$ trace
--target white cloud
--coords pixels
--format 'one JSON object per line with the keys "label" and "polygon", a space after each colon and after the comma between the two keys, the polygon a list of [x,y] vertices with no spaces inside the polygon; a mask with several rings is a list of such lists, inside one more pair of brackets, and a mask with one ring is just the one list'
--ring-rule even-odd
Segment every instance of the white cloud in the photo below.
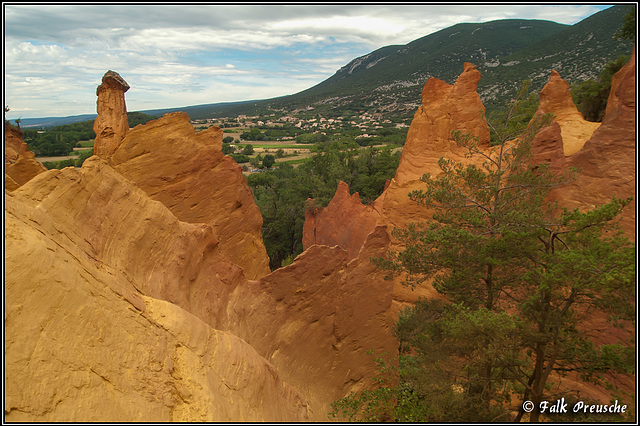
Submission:
{"label": "white cloud", "polygon": [[545,19],[572,24],[598,11],[596,6],[564,5],[417,5],[164,5],[89,4],[82,5],[5,5],[5,102],[13,112],[34,111],[33,117],[90,113],[95,112],[95,89],[104,73],[110,69],[119,72],[133,88],[127,93],[130,110],[160,108],[208,103],[268,98],[295,93],[320,83],[353,59],[386,45],[407,43],[460,22],[480,22],[509,18]]}

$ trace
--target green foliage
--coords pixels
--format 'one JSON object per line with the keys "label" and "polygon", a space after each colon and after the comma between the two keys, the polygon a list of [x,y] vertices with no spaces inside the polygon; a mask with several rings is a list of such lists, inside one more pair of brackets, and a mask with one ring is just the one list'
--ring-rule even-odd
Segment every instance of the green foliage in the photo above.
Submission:
{"label": "green foliage", "polygon": [[[587,322],[597,312],[633,336],[635,313],[635,246],[613,226],[614,220],[631,201],[614,199],[608,204],[586,211],[559,209],[556,204],[545,202],[550,190],[573,179],[574,169],[560,176],[552,174],[547,166],[531,164],[530,144],[538,130],[549,123],[550,116],[537,116],[526,126],[517,120],[526,105],[526,85],[508,111],[488,123],[498,144],[487,150],[479,148],[477,139],[456,131],[453,138],[475,161],[468,165],[445,159],[439,161],[442,174],[422,177],[426,189],[411,192],[410,198],[431,211],[433,220],[392,231],[404,249],[373,261],[392,276],[402,276],[404,284],[414,287],[428,281],[443,296],[442,300],[422,301],[401,313],[394,332],[400,343],[398,385],[388,390],[396,395],[396,405],[392,409],[394,419],[400,420],[399,407],[412,414],[412,421],[510,421],[510,402],[515,394],[518,401],[532,400],[536,405],[547,399],[552,373],[577,372],[582,380],[603,384],[603,372],[635,372],[635,347],[632,339],[601,345],[594,343],[595,332],[588,329]],[[368,407],[351,395],[350,401],[358,413],[368,413]],[[411,399],[400,398],[399,391],[410,389]],[[531,421],[539,421],[539,411],[530,414]],[[525,412],[521,410],[515,420],[520,420]]]}
{"label": "green foliage", "polygon": [[236,149],[236,147],[229,144],[223,144],[222,149],[222,153],[226,155],[231,155],[235,153]]}
{"label": "green foliage", "polygon": [[252,145],[250,144],[246,144],[242,149],[242,154],[248,156],[253,154],[254,153],[254,149]]}
{"label": "green foliage", "polygon": [[268,154],[266,155],[265,155],[262,161],[262,164],[263,168],[269,169],[270,168],[275,164],[275,158],[273,155],[269,154]]}
{"label": "green foliage", "polygon": [[[376,389],[370,390],[365,390],[359,393],[352,392],[344,398],[334,402],[331,405],[332,410],[329,414],[330,418],[345,419],[349,421],[376,422],[389,422],[398,421],[398,417],[396,414],[396,406],[400,405],[398,401],[403,400],[403,396],[399,389],[392,384],[396,381],[397,369],[393,364],[386,361],[383,356],[377,356],[373,360],[377,365],[380,375],[374,378],[378,385]],[[373,357],[373,352],[368,350],[367,354]]]}
{"label": "green foliage", "polygon": [[69,159],[58,161],[47,162],[43,162],[43,165],[48,169],[62,169],[66,167],[81,167],[85,160],[93,155],[93,149],[89,150],[85,150],[81,151],[77,159]]}
{"label": "green foliage", "polygon": [[605,115],[608,98],[611,90],[611,81],[614,74],[618,71],[629,61],[629,56],[622,55],[614,61],[608,63],[602,70],[597,80],[591,79],[575,83],[571,87],[571,92],[573,100],[576,106],[586,120],[596,122],[601,122]]}
{"label": "green foliage", "polygon": [[304,133],[297,136],[295,141],[299,144],[314,144],[323,142],[327,142],[330,138],[328,136],[320,133]]}
{"label": "green foliage", "polygon": [[235,142],[233,136],[227,136],[222,139],[222,142],[226,144]]}
{"label": "green foliage", "polygon": [[238,163],[246,163],[250,161],[250,158],[247,156],[243,154],[237,154],[231,153],[231,157]]}
{"label": "green foliage", "polygon": [[127,114],[128,124],[130,128],[132,128],[140,124],[145,124],[152,120],[158,119],[159,117],[147,114],[140,112],[128,112]]}
{"label": "green foliage", "polygon": [[[306,203],[309,198],[314,199],[316,207],[326,206],[334,195],[339,182],[343,181],[349,184],[352,192],[359,192],[362,202],[368,203],[374,200],[382,193],[386,180],[393,177],[399,161],[399,155],[391,153],[388,149],[371,149],[361,150],[353,143],[333,141],[318,145],[314,155],[296,168],[287,163],[276,163],[276,170],[253,174],[247,177],[248,184],[254,192],[254,198],[263,215],[263,240],[269,256],[271,269],[276,269],[302,252],[302,229],[304,224]],[[261,161],[267,160],[268,154]],[[260,164],[257,160],[255,167]]]}
{"label": "green foliage", "polygon": [[267,140],[266,135],[258,129],[254,128],[246,132],[244,132],[240,135],[240,139],[244,140],[259,141]]}
{"label": "green foliage", "polygon": [[69,155],[80,141],[90,140],[95,138],[95,133],[93,130],[93,121],[80,122],[53,127],[47,130],[27,129],[23,129],[23,138],[31,150],[38,156],[64,156]]}
{"label": "green foliage", "polygon": [[636,8],[634,5],[624,17],[623,21],[623,25],[619,32],[615,34],[615,40],[632,40],[635,44],[636,32]]}

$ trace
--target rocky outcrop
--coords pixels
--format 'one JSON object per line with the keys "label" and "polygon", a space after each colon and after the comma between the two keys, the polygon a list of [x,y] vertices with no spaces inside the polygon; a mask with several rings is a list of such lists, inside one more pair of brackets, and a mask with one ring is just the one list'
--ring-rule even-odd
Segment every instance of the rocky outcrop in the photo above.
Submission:
{"label": "rocky outcrop", "polygon": [[116,171],[135,183],[153,199],[161,202],[181,221],[191,223],[202,223],[210,225],[218,242],[221,253],[243,268],[246,276],[251,279],[262,277],[270,272],[268,256],[261,235],[262,217],[239,166],[232,158],[222,154],[222,130],[215,126],[196,134],[186,113],[173,113],[143,125],[137,126],[126,135],[111,155],[105,157]]}
{"label": "rocky outcrop", "polygon": [[[636,196],[636,93],[636,78],[635,49],[628,63],[613,76],[605,116],[601,124],[585,144],[581,150],[566,159],[568,164],[579,168],[580,174],[575,182],[557,192],[557,196],[569,207],[590,208],[607,203],[614,197],[623,199]],[[621,217],[621,223],[628,237],[635,238],[635,202],[626,208]]]}
{"label": "rocky outcrop", "polygon": [[[375,234],[386,236],[385,250],[400,248],[390,235],[392,228],[401,228],[412,222],[419,222],[429,219],[429,212],[407,198],[412,190],[424,188],[419,178],[425,173],[440,174],[438,159],[442,157],[465,163],[464,151],[455,145],[450,135],[451,130],[458,129],[478,138],[479,145],[488,147],[489,137],[478,99],[474,95],[478,74],[474,67],[467,64],[463,73],[453,87],[434,79],[428,81],[423,91],[423,104],[416,113],[409,132],[398,171],[379,199],[372,206],[362,206],[356,197],[350,196],[346,185],[341,184],[329,206],[306,213],[305,233],[309,247],[306,253],[319,248],[312,243],[340,247],[363,258],[376,256],[367,256],[367,244],[359,244]],[[629,64],[615,76],[606,117],[601,125],[585,122],[574,106],[566,84],[555,71],[545,89],[539,113],[551,112],[556,116],[551,125],[538,132],[532,144],[533,163],[547,162],[555,173],[562,173],[571,165],[581,166],[582,173],[577,181],[554,192],[551,197],[570,207],[590,208],[609,202],[611,196],[626,197],[634,195],[635,187],[634,161],[635,157],[635,63],[633,57]],[[396,281],[384,291],[391,292],[391,301],[387,305],[387,327],[391,327],[398,309],[420,297],[440,297],[427,283],[413,293]],[[577,387],[573,379],[566,382],[586,393],[606,400],[609,396],[604,389],[582,383]],[[627,209],[622,217],[623,227],[631,237],[635,229],[635,208]],[[363,220],[357,233],[353,232],[351,218],[363,216],[368,209],[375,212],[376,219]],[[633,390],[628,377],[619,377],[619,383],[625,383],[624,389]],[[392,340],[391,335],[382,333],[377,336],[381,341]],[[368,228],[370,233],[363,238]],[[577,149],[575,155],[568,154]]]}
{"label": "rocky outcrop", "polygon": [[378,368],[365,350],[392,353],[396,347],[389,330],[393,308],[390,286],[368,260],[370,255],[383,255],[389,242],[385,228],[367,235],[366,249],[349,263],[346,250],[315,245],[288,267],[268,275],[256,272],[257,281],[245,278],[256,256],[239,267],[234,247],[250,252],[250,238],[231,243],[235,235],[256,226],[251,212],[259,214],[237,166],[220,153],[221,132],[217,127],[195,135],[185,114],[172,114],[130,131],[110,155],[90,157],[81,168],[46,171],[6,196],[5,243],[11,254],[6,257],[6,417],[15,421],[326,421],[330,403],[352,391],[367,387]]}
{"label": "rocky outcrop", "polygon": [[359,255],[350,262],[346,251],[336,247],[314,245],[297,257],[293,263],[257,281],[249,282],[249,288],[238,287],[228,308],[236,319],[231,328],[275,365],[285,381],[300,391],[305,399],[310,401],[310,419],[316,421],[325,420],[331,403],[353,391],[361,390],[373,385],[372,379],[377,373],[376,365],[367,351],[371,350],[376,356],[385,355],[390,362],[397,350],[397,343],[391,334],[390,326],[394,320],[393,282],[382,279],[385,275],[370,262],[370,256],[383,257],[388,245],[388,235],[383,226],[370,233]]}
{"label": "rocky outcrop", "polygon": [[419,179],[424,173],[439,173],[438,159],[443,156],[453,155],[460,156],[462,152],[456,145],[451,134],[452,130],[460,130],[463,134],[468,133],[473,137],[478,138],[478,143],[482,146],[488,146],[490,138],[488,127],[483,117],[485,109],[476,91],[480,73],[475,66],[469,63],[464,63],[464,70],[453,86],[435,78],[430,78],[425,85],[422,94],[422,105],[415,114],[409,130],[398,169],[395,176],[395,183],[402,185],[410,181]]}
{"label": "rocky outcrop", "polygon": [[4,156],[5,184],[5,190],[13,191],[37,175],[47,170],[41,163],[36,160],[33,152],[29,150],[28,145],[22,140],[22,132],[17,128],[5,122],[4,133],[5,145]]}
{"label": "rocky outcrop", "polygon": [[361,255],[348,264],[345,250],[315,245],[289,266],[255,281],[246,281],[241,269],[223,255],[209,225],[180,222],[162,203],[151,200],[146,193],[94,155],[80,168],[47,171],[7,196],[5,229],[7,246],[6,331],[9,415],[15,420],[100,420],[277,421],[326,420],[331,402],[369,383],[377,368],[365,350],[392,353],[396,346],[390,335],[391,286],[368,260],[371,255],[382,256],[389,241],[385,229],[370,234]]}
{"label": "rocky outcrop", "polygon": [[568,156],[578,152],[600,124],[586,121],[573,102],[570,92],[570,88],[569,83],[562,79],[557,71],[552,70],[549,81],[540,92],[540,102],[537,114],[553,113],[554,119],[560,126],[563,145],[564,155]]}
{"label": "rocky outcrop", "polygon": [[117,148],[129,129],[125,98],[125,93],[130,87],[122,77],[117,73],[113,71],[109,71],[102,77],[102,82],[98,87],[96,93],[98,97],[97,102],[97,110],[98,116],[95,120],[93,129],[96,134],[94,145],[94,154],[106,158],[110,157]]}
{"label": "rocky outcrop", "polygon": [[[560,205],[569,208],[590,209],[610,202],[613,196],[622,199],[635,196],[635,157],[636,153],[635,104],[635,51],[630,61],[612,78],[612,87],[602,123],[591,123],[584,120],[573,103],[567,82],[563,80],[557,72],[553,71],[550,80],[541,92],[541,101],[538,113],[552,112],[555,116],[553,124],[539,132],[532,144],[534,163],[548,162],[554,172],[561,174],[569,167],[575,167],[578,172],[575,180],[553,191],[550,198],[559,201]],[[631,238],[635,237],[635,203],[626,207],[619,219],[626,234]]]}
{"label": "rocky outcrop", "polygon": [[[407,198],[409,191],[422,187],[419,178],[426,172],[437,174],[439,157],[466,161],[449,134],[455,128],[472,134],[485,146],[489,136],[475,89],[480,73],[468,63],[453,87],[433,78],[424,86],[423,104],[414,117],[398,172],[379,199],[367,207],[341,183],[329,207],[309,212],[305,233],[307,249],[290,265],[268,274],[260,233],[261,217],[237,165],[221,153],[221,130],[215,127],[196,135],[185,113],[170,114],[125,133],[120,140],[86,161],[81,169],[71,168],[42,172],[15,190],[5,193],[5,419],[11,421],[256,421],[273,422],[326,421],[331,401],[370,386],[378,369],[367,351],[393,358],[398,346],[391,332],[399,309],[420,297],[439,297],[428,284],[414,292],[385,277],[370,261],[397,247],[390,230],[427,217],[428,213]],[[560,196],[583,207],[616,193],[598,182],[599,174],[623,196],[635,188],[632,164],[635,151],[635,66],[627,66],[614,79],[614,96],[604,122],[576,155],[565,156],[562,119],[540,133],[534,143],[534,154],[560,171],[573,163],[583,167],[583,178]]]}
{"label": "rocky outcrop", "polygon": [[[138,291],[163,279],[160,270],[150,271],[146,284],[142,282],[158,251],[165,250],[164,258],[174,258],[157,266],[171,270],[173,262],[191,263],[181,257],[190,246],[181,243],[202,241],[204,230],[191,225],[178,223],[161,204],[150,200],[132,184],[122,180],[113,188],[109,173],[103,170],[90,177],[101,160],[95,159],[83,173],[68,168],[60,172],[49,171],[6,197],[5,226],[5,404],[5,421],[45,422],[217,421],[308,421],[307,403],[296,390],[281,379],[274,367],[244,341],[229,333],[217,330],[175,304],[142,294]],[[108,210],[90,210],[101,206],[91,199],[103,197],[110,190],[112,195],[109,201],[128,211],[120,216],[124,223],[114,223]],[[128,240],[106,242],[108,232],[101,228],[100,219],[105,219],[104,226],[110,228],[135,225]],[[59,208],[53,197],[66,189],[83,200],[76,200],[85,207],[67,210],[71,197],[62,200]],[[72,224],[103,233],[91,241],[85,241],[86,233],[75,234]],[[87,179],[103,186],[82,188]],[[155,228],[154,232],[141,231],[139,226]],[[165,246],[147,250],[154,242]],[[58,212],[67,212],[67,220],[62,218]],[[183,281],[190,278],[187,267]],[[196,292],[194,299],[207,296]],[[136,256],[129,262],[127,256]]]}
{"label": "rocky outcrop", "polygon": [[333,198],[326,208],[317,208],[306,210],[302,241],[304,250],[314,244],[331,246],[337,245],[345,249],[349,259],[355,258],[363,245],[367,236],[375,226],[381,213],[376,209],[377,202],[367,206],[361,203],[358,192],[350,196],[349,186],[345,182],[340,182]]}
{"label": "rocky outcrop", "polygon": [[106,265],[126,277],[138,291],[146,295],[171,302],[194,314],[209,325],[214,326],[223,321],[229,292],[246,281],[241,269],[223,254],[211,227],[205,224],[192,224],[179,221],[162,203],[150,199],[144,191],[115,171],[102,160],[95,156],[86,160],[81,169],[71,168],[52,170],[40,175],[12,194],[20,203],[21,210],[16,212],[17,216],[28,217],[31,224],[44,234],[74,246],[87,257],[102,265]]}
{"label": "rocky outcrop", "polygon": [[[422,104],[416,112],[410,127],[396,174],[386,187],[384,192],[372,206],[358,206],[359,201],[349,197],[348,188],[343,185],[339,187],[334,198],[326,209],[318,209],[306,215],[303,246],[307,247],[313,243],[339,246],[351,253],[357,253],[368,233],[378,225],[384,225],[391,229],[424,220],[428,217],[425,211],[407,197],[410,192],[423,187],[420,178],[426,173],[437,174],[441,172],[437,161],[442,157],[465,161],[464,150],[457,145],[452,136],[452,130],[459,130],[476,138],[481,146],[489,146],[489,130],[483,115],[485,110],[476,89],[481,75],[474,65],[465,62],[463,71],[453,86],[431,77],[422,90]],[[366,219],[356,222],[354,216]],[[357,232],[355,232],[353,222],[357,223]],[[397,290],[403,292],[400,285]]]}

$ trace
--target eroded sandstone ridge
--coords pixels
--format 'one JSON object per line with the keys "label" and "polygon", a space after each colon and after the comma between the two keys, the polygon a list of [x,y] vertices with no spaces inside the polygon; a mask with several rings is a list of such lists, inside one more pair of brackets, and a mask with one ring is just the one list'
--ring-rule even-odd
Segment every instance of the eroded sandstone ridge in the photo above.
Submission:
{"label": "eroded sandstone ridge", "polygon": [[224,312],[226,288],[245,282],[239,267],[219,256],[210,227],[179,222],[165,207],[111,169],[97,157],[90,158],[81,169],[49,170],[5,197],[5,268],[5,421],[300,421],[308,419],[307,403],[298,392],[280,378],[273,366],[242,339],[211,326]]}
{"label": "eroded sandstone ridge", "polygon": [[551,113],[554,114],[556,123],[560,124],[564,155],[569,156],[579,151],[586,142],[600,125],[600,123],[594,123],[585,120],[573,102],[570,92],[570,88],[569,83],[562,79],[560,75],[556,70],[552,70],[549,81],[540,92],[540,102],[537,114]]}
{"label": "eroded sandstone ridge", "polygon": [[330,402],[369,385],[376,367],[366,350],[392,353],[397,345],[389,336],[391,288],[369,261],[370,253],[382,255],[388,242],[386,232],[368,234],[365,253],[348,263],[346,250],[316,245],[287,268],[266,275],[266,256],[260,240],[251,238],[252,229],[260,230],[260,215],[237,165],[220,152],[222,131],[216,128],[195,134],[186,114],[171,114],[128,132],[109,154],[97,155],[85,161],[81,169],[46,170],[13,192],[5,192],[6,293],[5,308],[6,420],[19,421],[326,421]]}
{"label": "eroded sandstone ridge", "polygon": [[[565,200],[569,207],[589,208],[609,201],[611,197],[625,198],[636,196],[636,99],[636,67],[634,50],[628,63],[613,77],[605,115],[601,124],[585,144],[582,149],[566,159],[570,165],[577,167],[582,171],[576,182],[558,191],[558,199]],[[636,227],[635,201],[621,214],[621,224],[627,235],[634,240]]]}
{"label": "eroded sandstone ridge", "polygon": [[98,115],[93,126],[97,136],[94,154],[102,158],[122,175],[144,190],[152,199],[162,202],[179,220],[190,223],[205,223],[211,226],[222,252],[243,268],[246,276],[251,279],[258,278],[270,272],[269,261],[261,236],[262,217],[239,166],[232,158],[222,154],[222,130],[215,126],[196,134],[187,114],[183,113],[167,114],[161,118],[129,130],[128,128],[124,95],[130,86],[116,73],[110,70],[104,76],[98,90]]}
{"label": "eroded sandstone ridge", "polygon": [[[331,203],[326,207],[308,211],[304,229],[305,246],[309,251],[319,243],[341,248],[366,258],[366,242],[373,234],[386,236],[387,248],[397,249],[390,232],[395,228],[428,219],[428,212],[409,199],[408,192],[424,188],[419,179],[424,173],[439,174],[438,159],[442,157],[467,163],[463,150],[456,146],[451,136],[451,131],[457,129],[477,137],[480,145],[488,146],[489,136],[488,129],[483,117],[484,108],[475,92],[480,73],[471,64],[465,64],[464,71],[453,86],[431,78],[423,89],[423,103],[416,113],[410,128],[397,173],[380,197],[370,206],[361,205],[356,194],[350,196],[347,185],[341,182]],[[539,113],[552,112],[555,117],[551,125],[539,132],[533,143],[534,162],[549,162],[553,171],[561,173],[570,166],[579,166],[582,172],[576,181],[555,191],[551,196],[566,207],[591,208],[610,202],[612,196],[623,198],[635,196],[635,54],[628,64],[614,76],[606,115],[602,124],[585,122],[573,103],[566,83],[554,70],[542,92]],[[396,280],[392,287],[391,313],[419,296],[437,297],[436,292],[427,285],[415,292],[410,292]],[[623,229],[630,238],[635,238],[635,208],[626,208],[621,218]],[[606,390],[581,383],[582,392],[604,400],[608,398]],[[632,379],[619,377],[621,387],[633,389]],[[357,228],[352,225],[353,217],[363,218]]]}
{"label": "eroded sandstone ridge", "polygon": [[[449,137],[453,127],[474,134],[486,145],[489,139],[476,86],[480,75],[469,63],[453,86],[432,78],[425,86],[422,106],[415,114],[397,174],[376,202],[367,207],[341,183],[329,207],[308,212],[305,228],[305,251],[290,265],[269,274],[260,235],[261,217],[237,165],[220,152],[222,130],[214,128],[195,134],[185,113],[170,114],[113,138],[81,167],[41,172],[14,190],[5,192],[5,421],[326,421],[331,401],[370,386],[377,369],[368,351],[393,357],[399,346],[390,333],[399,308],[420,296],[438,297],[428,286],[412,293],[397,281],[387,281],[369,260],[394,247],[391,229],[427,217],[406,195],[419,187],[423,172],[438,173],[437,160],[442,156],[464,161],[463,153]],[[557,114],[556,122],[537,136],[534,154],[560,171],[572,164],[582,165],[584,178],[557,196],[562,201],[579,207],[608,201],[612,193],[624,198],[635,192],[635,173],[631,167],[635,154],[635,67],[629,64],[615,77],[610,107],[602,124],[575,154],[567,155],[564,139],[574,115]],[[95,122],[101,128],[117,129],[121,116],[109,113]],[[563,92],[550,90],[546,105],[564,105]],[[104,89],[125,92],[115,84]],[[559,84],[554,74],[549,84]],[[587,386],[583,392],[599,392]]]}
{"label": "eroded sandstone ridge", "polygon": [[211,226],[222,252],[235,263],[242,267],[247,278],[254,279],[270,273],[268,256],[261,235],[262,217],[239,166],[231,157],[222,154],[222,130],[215,126],[196,134],[186,113],[172,113],[144,125],[140,125],[128,132],[112,155],[107,158],[114,169],[146,192],[151,198],[164,204],[179,220],[190,223],[205,223]]}
{"label": "eroded sandstone ridge", "polygon": [[36,160],[32,151],[30,151],[27,145],[22,139],[22,132],[17,128],[5,122],[5,145],[4,156],[5,178],[5,189],[12,191],[24,184],[37,175],[47,170],[41,163]]}

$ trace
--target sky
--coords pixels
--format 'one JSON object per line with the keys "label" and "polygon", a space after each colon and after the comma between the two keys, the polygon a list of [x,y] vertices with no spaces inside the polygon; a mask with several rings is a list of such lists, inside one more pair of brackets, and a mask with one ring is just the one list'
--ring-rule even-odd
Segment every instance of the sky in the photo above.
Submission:
{"label": "sky", "polygon": [[4,31],[4,100],[9,109],[5,119],[54,117],[96,113],[96,89],[107,70],[117,71],[131,87],[125,96],[128,111],[170,108],[213,103],[265,99],[297,93],[324,81],[353,59],[388,45],[403,45],[421,37],[462,22],[485,22],[501,19],[541,19],[572,25],[609,6],[590,4],[447,4],[394,3],[348,4],[244,4],[160,3],[152,4],[118,3],[54,4],[3,3]]}

